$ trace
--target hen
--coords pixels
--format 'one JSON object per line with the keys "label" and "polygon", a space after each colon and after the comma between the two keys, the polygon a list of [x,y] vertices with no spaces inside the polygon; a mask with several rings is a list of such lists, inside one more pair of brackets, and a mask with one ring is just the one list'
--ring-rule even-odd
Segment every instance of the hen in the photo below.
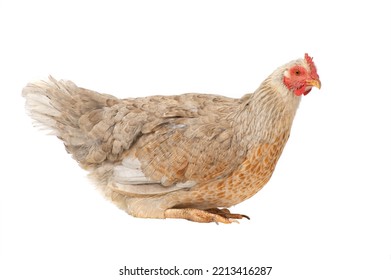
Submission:
{"label": "hen", "polygon": [[123,99],[81,88],[69,81],[58,81],[49,76],[49,81],[28,84],[21,93],[26,99],[26,107],[31,117],[63,141],[66,149],[83,168],[89,171],[89,175],[106,197],[132,216],[146,218],[181,218],[197,222],[230,223],[246,216],[232,213],[226,208],[248,199],[260,190],[270,178],[289,136],[292,123],[302,95],[308,94],[314,86],[320,88],[321,84],[312,58],[305,54],[304,59],[298,59],[281,66],[265,79],[255,92],[238,99],[206,94],[187,94],[172,96],[157,96]]}

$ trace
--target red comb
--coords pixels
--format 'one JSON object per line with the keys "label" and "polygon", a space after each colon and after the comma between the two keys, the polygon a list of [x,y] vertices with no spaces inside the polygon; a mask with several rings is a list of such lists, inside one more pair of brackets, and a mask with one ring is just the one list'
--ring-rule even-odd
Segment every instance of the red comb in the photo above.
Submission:
{"label": "red comb", "polygon": [[318,76],[316,67],[313,61],[312,57],[309,56],[308,53],[305,53],[305,59],[307,63],[308,64],[310,69],[311,77],[315,79],[319,79],[319,76]]}

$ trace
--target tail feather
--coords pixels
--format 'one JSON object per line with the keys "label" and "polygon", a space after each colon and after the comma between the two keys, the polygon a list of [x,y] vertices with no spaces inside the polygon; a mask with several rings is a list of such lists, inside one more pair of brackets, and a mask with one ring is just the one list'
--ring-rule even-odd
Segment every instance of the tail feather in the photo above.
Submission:
{"label": "tail feather", "polygon": [[[91,141],[84,127],[81,126],[81,120],[86,114],[87,116],[92,112],[109,107],[118,102],[118,99],[110,95],[102,94],[92,91],[80,88],[70,81],[57,80],[50,76],[48,81],[41,81],[29,84],[22,90],[22,95],[26,100],[26,108],[29,114],[38,126],[44,129],[47,129],[63,141],[67,149],[74,157],[78,161],[82,163],[91,151]],[[94,124],[99,124],[99,118]]]}

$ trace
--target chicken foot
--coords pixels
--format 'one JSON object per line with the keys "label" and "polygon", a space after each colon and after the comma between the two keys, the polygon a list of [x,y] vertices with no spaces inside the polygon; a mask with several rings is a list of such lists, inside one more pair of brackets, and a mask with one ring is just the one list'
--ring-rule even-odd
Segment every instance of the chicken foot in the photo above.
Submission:
{"label": "chicken foot", "polygon": [[207,223],[212,222],[229,224],[233,222],[239,222],[236,220],[244,218],[250,219],[247,215],[237,214],[230,213],[229,209],[223,208],[225,209],[214,208],[203,210],[192,208],[177,208],[179,209],[173,208],[175,209],[167,209],[165,212],[165,218],[170,218],[185,219],[196,222],[203,223]]}

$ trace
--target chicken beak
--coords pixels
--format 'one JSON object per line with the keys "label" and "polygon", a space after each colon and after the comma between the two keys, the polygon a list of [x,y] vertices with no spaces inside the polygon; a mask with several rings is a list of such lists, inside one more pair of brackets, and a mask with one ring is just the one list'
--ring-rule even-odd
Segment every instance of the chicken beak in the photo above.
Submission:
{"label": "chicken beak", "polygon": [[314,86],[318,88],[319,89],[321,88],[321,84],[320,80],[310,79],[312,80],[307,80],[306,83],[308,86]]}

